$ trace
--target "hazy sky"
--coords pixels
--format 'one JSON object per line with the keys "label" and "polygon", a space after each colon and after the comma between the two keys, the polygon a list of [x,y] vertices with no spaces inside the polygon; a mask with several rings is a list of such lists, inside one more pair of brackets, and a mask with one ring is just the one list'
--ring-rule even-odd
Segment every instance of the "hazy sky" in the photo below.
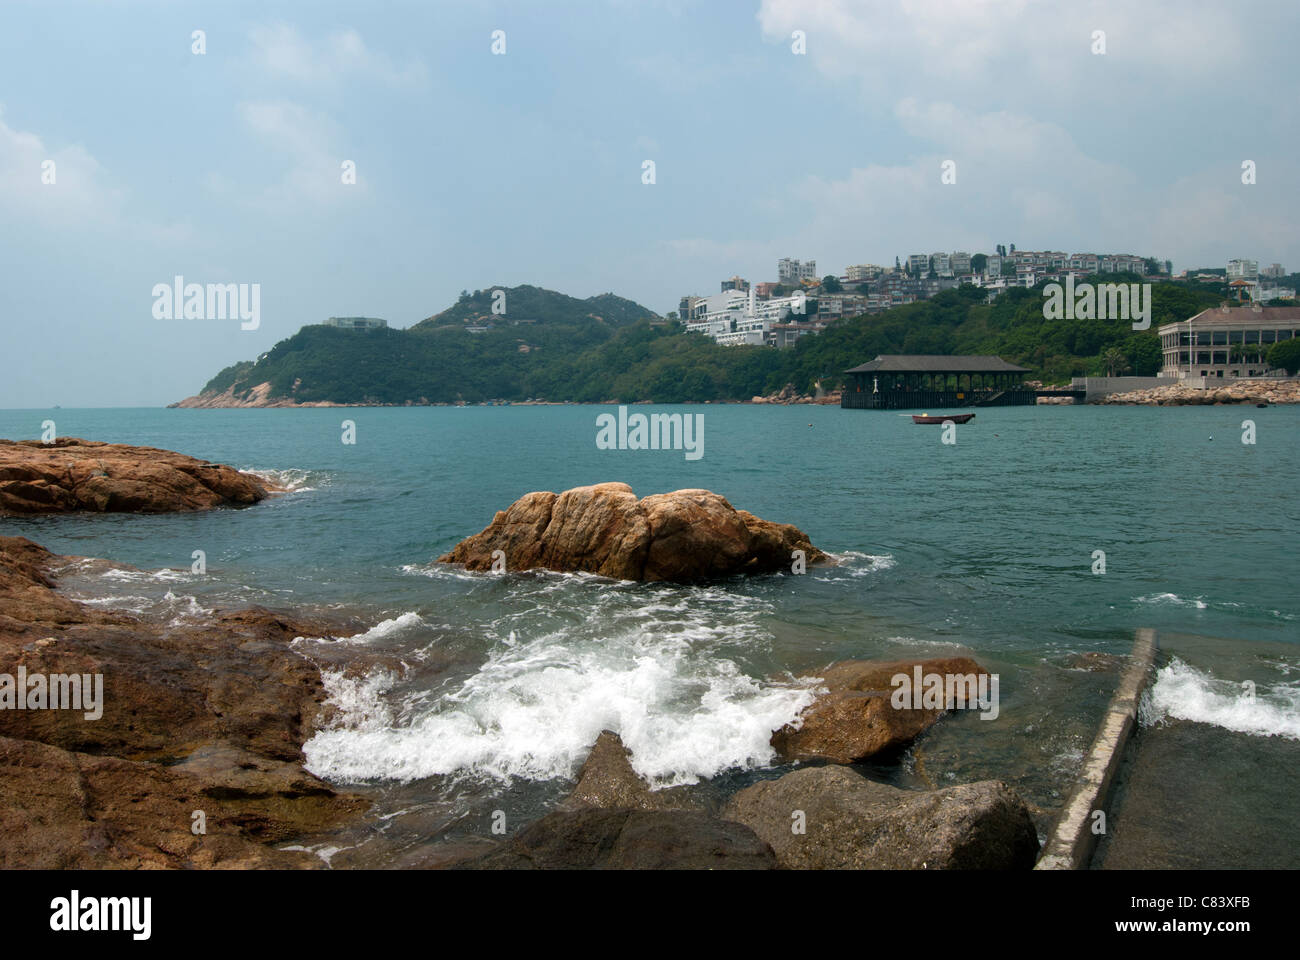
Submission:
{"label": "hazy sky", "polygon": [[[373,315],[405,327],[449,305],[461,289],[533,282],[580,297],[612,291],[666,313],[684,293],[713,293],[730,274],[773,280],[778,257],[816,258],[821,274],[917,252],[994,247],[1129,252],[1174,260],[1175,269],[1246,257],[1300,267],[1299,3],[1067,2],[1056,0],[829,0],[349,3],[3,2],[0,6],[0,407],[161,405],[195,393],[213,373],[331,315]],[[245,332],[236,320],[155,320],[151,288],[179,274],[194,283],[260,283],[261,328]],[[942,161],[956,162],[956,184],[940,183]],[[1257,184],[1241,183],[1242,161],[1255,161]],[[506,54],[491,53],[493,30],[505,30]],[[642,184],[642,161],[655,161],[656,184]],[[342,184],[341,164],[356,163],[357,184]],[[192,53],[194,30],[206,31],[206,54]],[[804,31],[806,55],[792,52],[793,31]],[[1093,54],[1095,30],[1105,31],[1105,55]],[[42,183],[44,161],[54,160],[55,183]]]}

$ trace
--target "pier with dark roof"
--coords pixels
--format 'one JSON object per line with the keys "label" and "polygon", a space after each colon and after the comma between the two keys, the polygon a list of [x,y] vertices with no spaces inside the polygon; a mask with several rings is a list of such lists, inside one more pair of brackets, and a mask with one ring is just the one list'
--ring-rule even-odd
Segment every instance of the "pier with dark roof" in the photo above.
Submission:
{"label": "pier with dark roof", "polygon": [[880,355],[871,361],[846,371],[846,382],[841,394],[841,407],[856,409],[920,409],[987,406],[1034,405],[1037,393],[1023,382],[1028,370],[992,355]]}

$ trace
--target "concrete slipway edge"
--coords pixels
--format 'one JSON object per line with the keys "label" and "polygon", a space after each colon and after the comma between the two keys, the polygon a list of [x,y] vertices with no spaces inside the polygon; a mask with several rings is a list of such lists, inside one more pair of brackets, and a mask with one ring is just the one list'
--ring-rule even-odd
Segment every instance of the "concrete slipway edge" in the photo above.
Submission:
{"label": "concrete slipway edge", "polygon": [[1116,690],[1103,716],[1098,733],[1083,762],[1079,779],[1040,855],[1035,870],[1085,869],[1089,864],[1098,838],[1092,831],[1092,811],[1104,810],[1124,748],[1136,723],[1139,701],[1153,667],[1157,648],[1156,632],[1150,628],[1138,629],[1131,655],[1121,674]]}

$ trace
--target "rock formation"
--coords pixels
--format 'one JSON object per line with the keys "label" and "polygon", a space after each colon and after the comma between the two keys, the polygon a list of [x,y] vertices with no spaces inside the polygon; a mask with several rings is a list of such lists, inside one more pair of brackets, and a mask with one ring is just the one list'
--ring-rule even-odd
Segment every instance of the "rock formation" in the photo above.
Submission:
{"label": "rock formation", "polygon": [[542,568],[564,572],[583,571],[625,580],[688,582],[745,573],[762,573],[791,568],[794,551],[801,550],[808,565],[829,559],[795,526],[769,522],[733,507],[724,497],[706,490],[689,489],[637,498],[626,483],[611,482],[570,489],[560,494],[541,492],[527,493],[508,508],[496,514],[489,526],[437,559],[441,562],[464,564],[468,570],[492,570],[495,551],[502,551],[508,572]]}
{"label": "rock formation", "polygon": [[[276,850],[267,844],[332,831],[359,818],[370,805],[362,798],[338,793],[300,768],[302,744],[315,725],[326,695],[317,669],[287,646],[294,637],[348,634],[340,625],[290,618],[257,609],[215,615],[210,623],[179,627],[143,622],[129,615],[80,604],[55,592],[51,571],[62,559],[24,538],[0,537],[0,682],[13,698],[18,677],[88,675],[102,677],[101,716],[91,719],[77,709],[0,709],[0,867],[311,867],[323,864],[308,853]],[[203,810],[207,834],[192,833],[192,815]]]}
{"label": "rock formation", "polygon": [[453,865],[466,869],[774,869],[777,863],[771,847],[748,827],[738,823],[716,819],[701,812],[586,808],[572,811],[556,811],[525,827],[495,851]]}
{"label": "rock formation", "polygon": [[164,450],[63,437],[52,442],[0,440],[0,515],[66,512],[76,510],[155,513],[208,509],[224,505],[248,505],[264,499],[272,489],[265,481],[225,466]]}
{"label": "rock formation", "polygon": [[903,748],[942,717],[946,709],[898,709],[891,703],[891,678],[898,674],[912,676],[915,667],[920,664],[923,674],[953,675],[976,679],[987,672],[970,658],[957,657],[925,660],[875,661],[842,661],[814,674],[822,680],[828,690],[802,713],[798,724],[789,724],[774,733],[771,743],[784,760],[825,759],[840,763],[850,763]]}
{"label": "rock formation", "polygon": [[[780,867],[791,869],[1032,869],[1039,850],[1035,828],[1025,803],[1001,781],[984,781],[932,791],[910,791],[873,781],[843,766],[827,766],[795,771],[775,780],[763,781],[736,793],[723,809],[723,817],[747,825],[773,848]],[[802,814],[804,833],[793,830],[795,810]]]}
{"label": "rock formation", "polygon": [[696,806],[682,795],[681,788],[671,788],[655,791],[636,773],[631,764],[629,752],[617,734],[607,730],[601,733],[579,773],[577,786],[564,803],[566,809],[590,807],[653,810],[676,809],[690,809]]}

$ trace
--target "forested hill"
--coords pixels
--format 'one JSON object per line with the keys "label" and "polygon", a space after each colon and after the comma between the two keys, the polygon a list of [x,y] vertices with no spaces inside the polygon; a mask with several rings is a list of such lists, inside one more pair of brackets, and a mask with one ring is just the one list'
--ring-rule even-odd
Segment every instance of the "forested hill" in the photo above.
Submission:
{"label": "forested hill", "polygon": [[657,315],[641,305],[610,293],[579,299],[557,292],[529,285],[511,287],[496,287],[470,292],[463,290],[456,304],[414,325],[411,329],[422,330],[469,325],[499,324],[520,325],[564,323],[568,324],[591,320],[617,327],[645,320],[657,319]]}
{"label": "forested hill", "polygon": [[[1044,320],[1042,288],[1008,290],[989,305],[982,290],[967,286],[873,316],[842,321],[788,349],[719,346],[701,335],[683,333],[679,326],[649,323],[650,311],[612,295],[581,300],[531,287],[506,288],[506,314],[491,314],[492,290],[466,296],[454,306],[407,330],[351,331],[308,325],[255,362],[240,363],[220,372],[188,406],[268,405],[276,402],[407,403],[538,399],[587,402],[744,400],[781,389],[787,382],[806,392],[819,380],[829,390],[841,383],[843,371],[883,353],[994,354],[1032,369],[1031,376],[1058,383],[1076,375],[1104,373],[1106,351],[1119,350],[1125,372],[1151,376],[1160,366],[1159,324],[1186,318],[1222,301],[1223,292],[1170,283],[1155,283],[1150,330],[1138,332],[1126,320]],[[1097,282],[1139,282],[1141,278],[1111,275]]]}

